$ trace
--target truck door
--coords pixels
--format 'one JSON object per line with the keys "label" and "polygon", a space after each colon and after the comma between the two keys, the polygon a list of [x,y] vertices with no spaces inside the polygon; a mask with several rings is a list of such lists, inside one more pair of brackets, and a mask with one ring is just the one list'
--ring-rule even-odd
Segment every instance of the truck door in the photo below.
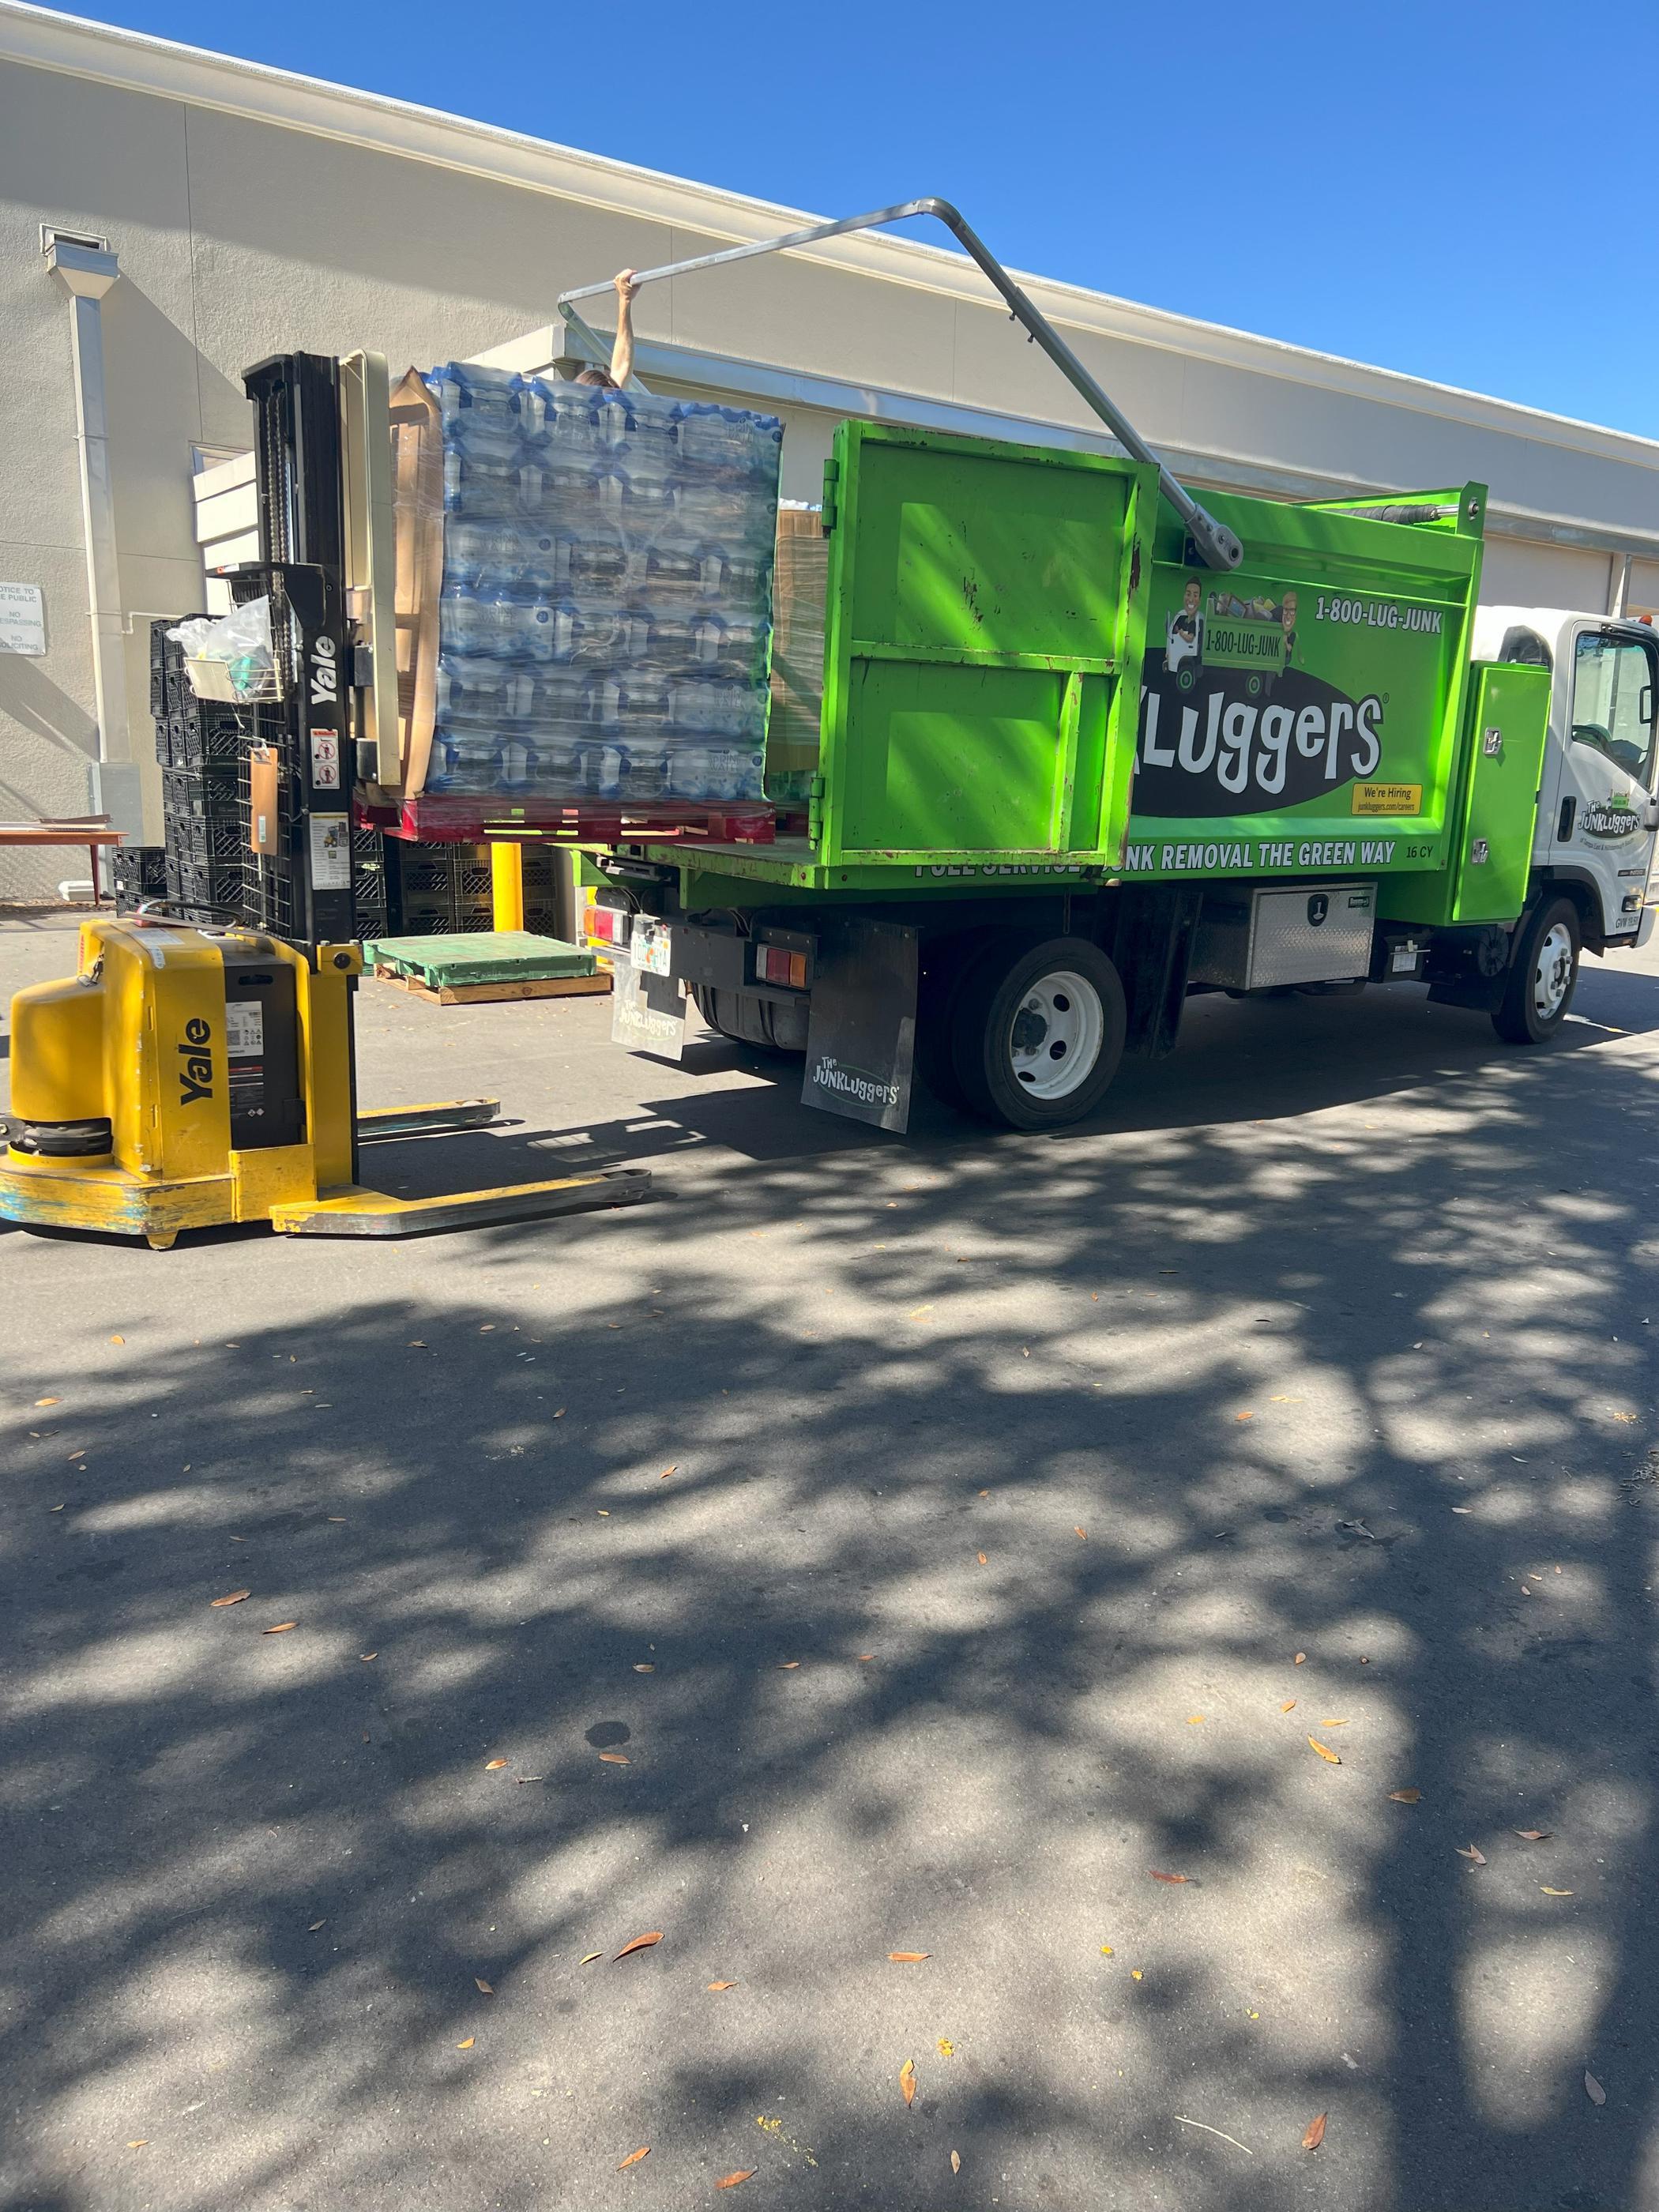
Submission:
{"label": "truck door", "polygon": [[1659,646],[1632,625],[1582,628],[1573,639],[1571,668],[1563,671],[1565,701],[1554,788],[1544,790],[1540,858],[1595,882],[1607,938],[1634,934],[1639,927],[1659,814],[1654,798],[1656,714],[1659,712]]}

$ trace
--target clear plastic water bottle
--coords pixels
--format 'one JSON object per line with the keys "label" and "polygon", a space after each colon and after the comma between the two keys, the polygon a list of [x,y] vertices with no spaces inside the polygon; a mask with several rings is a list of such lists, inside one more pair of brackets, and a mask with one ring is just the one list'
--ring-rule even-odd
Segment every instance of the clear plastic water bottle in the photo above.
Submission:
{"label": "clear plastic water bottle", "polygon": [[538,733],[535,740],[534,787],[539,794],[553,798],[568,798],[574,795],[581,787],[583,774],[584,739],[580,732],[557,730]]}
{"label": "clear plastic water bottle", "polygon": [[748,686],[697,675],[673,681],[671,690],[671,718],[676,728],[737,737],[759,737],[763,727],[763,699]]}
{"label": "clear plastic water bottle", "polygon": [[580,732],[588,716],[587,676],[580,668],[555,664],[538,664],[524,670],[523,719],[539,731]]}
{"label": "clear plastic water bottle", "polygon": [[435,729],[425,788],[434,793],[489,794],[500,788],[499,740],[490,734],[472,731],[453,730],[441,725]]}
{"label": "clear plastic water bottle", "polygon": [[561,596],[585,604],[613,605],[632,596],[640,580],[640,557],[618,532],[598,531],[584,532],[561,529],[556,534],[552,556],[556,586]]}
{"label": "clear plastic water bottle", "polygon": [[453,362],[431,371],[425,380],[438,404],[446,447],[482,435],[511,442],[520,435],[521,418],[521,380],[511,373],[470,363]]}
{"label": "clear plastic water bottle", "polygon": [[546,601],[531,601],[501,592],[486,596],[461,592],[446,592],[439,603],[441,655],[479,656],[495,659],[545,661],[555,657],[555,609]]}
{"label": "clear plastic water bottle", "polygon": [[444,587],[486,594],[519,590],[524,583],[530,563],[531,533],[526,526],[506,517],[474,519],[457,514],[444,531]]}
{"label": "clear plastic water bottle", "polygon": [[623,760],[621,748],[614,743],[595,740],[585,744],[580,750],[582,788],[587,795],[602,799],[616,799],[621,796]]}
{"label": "clear plastic water bottle", "polygon": [[595,388],[555,379],[526,379],[521,393],[522,434],[526,442],[541,449],[550,463],[560,459],[591,465],[597,457],[602,442],[597,413],[598,393]]}
{"label": "clear plastic water bottle", "polygon": [[491,658],[465,656],[451,652],[441,659],[436,677],[435,710],[439,723],[466,726],[489,726],[519,718],[520,672],[508,662]]}
{"label": "clear plastic water bottle", "polygon": [[482,437],[471,444],[447,443],[444,457],[445,509],[447,516],[473,519],[516,516],[520,511],[520,455],[516,442]]}

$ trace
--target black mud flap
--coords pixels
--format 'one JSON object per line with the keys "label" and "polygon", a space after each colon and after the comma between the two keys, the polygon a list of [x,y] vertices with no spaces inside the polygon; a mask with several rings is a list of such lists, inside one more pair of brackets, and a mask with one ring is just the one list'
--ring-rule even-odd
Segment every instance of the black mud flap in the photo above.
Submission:
{"label": "black mud flap", "polygon": [[920,933],[914,927],[851,918],[825,926],[821,935],[811,995],[802,1104],[901,1133],[908,1128],[915,1044]]}

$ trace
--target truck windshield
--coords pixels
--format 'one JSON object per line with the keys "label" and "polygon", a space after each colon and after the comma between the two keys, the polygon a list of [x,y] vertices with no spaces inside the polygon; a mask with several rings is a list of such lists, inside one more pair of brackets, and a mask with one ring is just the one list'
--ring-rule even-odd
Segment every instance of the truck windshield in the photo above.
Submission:
{"label": "truck windshield", "polygon": [[1604,633],[1581,635],[1576,646],[1571,727],[1573,741],[1592,747],[1646,787],[1652,763],[1656,696],[1653,654],[1643,642]]}

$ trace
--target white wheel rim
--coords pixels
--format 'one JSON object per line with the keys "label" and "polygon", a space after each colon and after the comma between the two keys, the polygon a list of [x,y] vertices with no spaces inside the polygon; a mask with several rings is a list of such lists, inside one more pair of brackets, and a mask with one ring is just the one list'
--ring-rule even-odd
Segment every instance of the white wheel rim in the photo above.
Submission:
{"label": "white wheel rim", "polygon": [[1051,1102],[1068,1097],[1087,1080],[1098,1062],[1105,1036],[1105,1016],[1097,987],[1074,970],[1056,970],[1040,976],[1027,987],[1012,1018],[1007,1043],[1012,1073],[1022,1091],[1036,1098]]}
{"label": "white wheel rim", "polygon": [[1559,922],[1547,932],[1538,949],[1533,981],[1533,1000],[1536,1013],[1541,1020],[1550,1020],[1559,1012],[1567,994],[1572,971],[1572,946],[1571,934],[1565,925]]}

